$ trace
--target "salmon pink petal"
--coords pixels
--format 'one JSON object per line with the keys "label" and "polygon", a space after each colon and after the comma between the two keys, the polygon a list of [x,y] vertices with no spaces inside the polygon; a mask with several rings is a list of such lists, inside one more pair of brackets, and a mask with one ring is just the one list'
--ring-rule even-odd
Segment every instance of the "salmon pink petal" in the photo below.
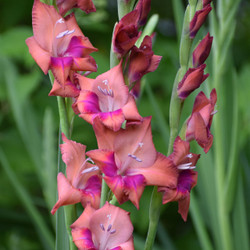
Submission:
{"label": "salmon pink petal", "polygon": [[104,149],[113,151],[114,149],[114,141],[117,133],[103,125],[104,124],[100,121],[99,117],[98,117],[93,120],[93,128],[95,132],[96,140],[97,138],[98,148],[100,149]]}
{"label": "salmon pink petal", "polygon": [[91,79],[76,73],[75,72],[74,77],[75,79],[79,85],[81,90],[89,90],[89,92],[92,88],[92,86],[94,79]]}
{"label": "salmon pink petal", "polygon": [[124,177],[124,184],[125,194],[127,194],[130,201],[135,205],[138,210],[139,208],[139,203],[140,199],[145,187],[146,181],[145,183],[145,178],[143,175],[139,174],[139,175],[128,176]]}
{"label": "salmon pink petal", "polygon": [[99,113],[100,111],[98,101],[98,97],[94,92],[88,91],[83,91],[85,90],[81,91],[77,101],[77,105],[78,109],[82,115],[82,113]]}
{"label": "salmon pink petal", "polygon": [[133,228],[129,215],[129,213],[125,211],[118,207],[112,205],[107,202],[101,209],[96,210],[92,216],[90,222],[90,229],[92,233],[95,237],[94,241],[98,244],[98,249],[111,249],[118,246],[123,243],[127,242],[132,236]]}
{"label": "salmon pink petal", "polygon": [[93,52],[97,51],[97,49],[93,47],[88,38],[83,36],[73,36],[71,39],[67,49],[65,52],[66,57],[67,56],[76,57],[84,57],[88,55]]}
{"label": "salmon pink petal", "polygon": [[124,115],[126,120],[138,121],[142,121],[142,118],[139,113],[137,109],[136,103],[134,98],[130,93],[128,97],[128,101],[127,103],[122,109]]}
{"label": "salmon pink petal", "polygon": [[131,237],[128,241],[122,244],[120,244],[119,248],[116,249],[118,250],[134,250],[134,248],[133,237]]}
{"label": "salmon pink petal", "polygon": [[55,96],[70,97],[74,97],[74,98],[78,96],[80,92],[80,90],[76,87],[77,86],[70,81],[68,79],[62,87],[55,79],[53,85],[53,86],[49,94],[49,96]]}
{"label": "salmon pink petal", "polygon": [[95,209],[89,204],[87,204],[86,207],[85,207],[83,212],[75,222],[70,226],[72,229],[81,228],[85,228],[89,227],[90,219],[93,214],[96,210],[97,209]]}
{"label": "salmon pink petal", "polygon": [[124,181],[121,175],[117,175],[113,177],[111,177],[107,176],[103,177],[108,186],[112,192],[115,196],[119,204],[123,204],[125,202],[129,200],[129,194],[127,193],[125,193],[124,185]]}
{"label": "salmon pink petal", "polygon": [[67,166],[66,171],[68,180],[73,181],[76,177],[80,173],[85,162],[85,154],[86,146],[68,139],[67,138],[63,133],[62,135],[62,139],[64,143],[60,145],[61,152],[62,154],[62,158],[64,162]]}
{"label": "salmon pink petal", "polygon": [[93,57],[89,56],[87,56],[83,58],[73,58],[73,61],[72,70],[77,71],[89,71],[93,72],[97,71],[97,66],[95,61]]}
{"label": "salmon pink petal", "polygon": [[72,187],[72,186],[63,174],[64,173],[59,173],[57,178],[58,190],[58,200],[54,207],[52,208],[51,213],[54,214],[57,210],[60,207],[65,205],[74,204],[80,202],[82,197],[81,191]]}
{"label": "salmon pink petal", "polygon": [[98,95],[100,107],[102,111],[103,112],[107,112],[116,110],[121,108],[127,103],[128,97],[128,92],[129,92],[128,88],[125,84],[122,67],[122,63],[119,64],[108,71],[98,76],[94,81],[92,91],[96,93]]}
{"label": "salmon pink petal", "polygon": [[73,62],[73,58],[69,57],[51,57],[51,69],[55,78],[59,84],[64,85],[69,75],[70,70]]}
{"label": "salmon pink petal", "polygon": [[103,124],[114,131],[118,131],[121,127],[122,124],[125,120],[124,113],[123,115],[122,109],[118,109],[118,110],[111,112],[101,112],[99,113],[99,117]]}
{"label": "salmon pink petal", "polygon": [[26,39],[26,43],[29,49],[29,51],[31,55],[36,62],[43,71],[45,75],[46,74],[47,74],[49,69],[50,63],[50,54],[45,50],[41,47],[40,46],[37,42],[34,37],[29,37],[31,38]]}
{"label": "salmon pink petal", "polygon": [[116,175],[117,173],[117,167],[115,163],[114,154],[114,152],[106,150],[91,150],[86,153],[86,155],[92,159],[98,166],[105,175],[108,176],[112,177]]}
{"label": "salmon pink petal", "polygon": [[[157,154],[152,140],[151,125],[151,117],[146,117],[141,124],[133,124],[126,126],[126,130],[122,130],[117,136],[115,142],[114,148],[116,153],[117,158],[121,161],[124,169],[128,167],[130,168],[147,167],[151,166],[155,161]],[[126,147],[123,146],[126,145]]]}
{"label": "salmon pink petal", "polygon": [[39,0],[35,0],[34,3],[32,11],[32,22],[34,37],[37,42],[41,47],[41,48],[50,53],[52,52],[52,44],[53,42],[55,29],[57,28],[56,33],[57,34],[63,31],[63,30],[67,30],[67,26],[63,23],[60,23],[60,25],[56,25],[57,21],[62,18],[58,13],[54,7],[43,3]]}
{"label": "salmon pink petal", "polygon": [[[161,186],[176,187],[178,178],[178,172],[176,168],[173,164],[171,160],[167,157],[160,153],[158,153],[157,158],[155,162],[152,166],[146,168],[142,167],[135,170],[136,171],[145,177],[146,182],[146,186],[147,185]],[[129,172],[134,172],[133,169],[130,169]]]}
{"label": "salmon pink petal", "polygon": [[85,37],[83,33],[82,32],[82,31],[78,25],[77,21],[75,17],[75,15],[76,14],[72,13],[70,14],[65,17],[64,18],[65,22],[69,31],[74,30],[74,32],[70,34],[67,35],[68,39],[67,38],[68,42],[68,43],[66,47],[68,47],[68,45],[70,41],[73,36],[81,36]]}
{"label": "salmon pink petal", "polygon": [[78,249],[79,250],[93,249],[92,250],[96,249],[92,240],[92,235],[91,231],[87,228],[83,228],[81,229],[74,229],[72,230],[72,234],[73,240]]}

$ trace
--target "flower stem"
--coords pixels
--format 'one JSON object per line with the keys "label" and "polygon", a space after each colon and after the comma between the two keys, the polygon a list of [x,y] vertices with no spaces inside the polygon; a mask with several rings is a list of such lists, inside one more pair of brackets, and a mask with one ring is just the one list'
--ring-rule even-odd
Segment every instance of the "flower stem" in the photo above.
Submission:
{"label": "flower stem", "polygon": [[131,11],[132,11],[132,10],[134,6],[135,0],[117,0],[118,12],[118,16],[120,21],[121,20],[123,16],[124,16]]}
{"label": "flower stem", "polygon": [[[59,96],[57,96],[58,108],[60,123],[60,131],[65,134],[66,138],[70,138],[70,123],[69,121],[65,99]],[[74,205],[67,205],[69,206],[64,206],[65,222],[68,235],[69,239],[69,244],[70,250],[74,250],[77,249],[74,243],[72,238],[70,225],[75,221],[77,217],[76,212],[76,206]],[[54,81],[54,77],[51,71],[49,73],[51,83],[52,85]],[[64,167],[64,175],[66,171]],[[60,232],[60,229],[56,231]],[[57,168],[60,169],[60,168],[61,167]],[[60,225],[60,223],[57,224]]]}

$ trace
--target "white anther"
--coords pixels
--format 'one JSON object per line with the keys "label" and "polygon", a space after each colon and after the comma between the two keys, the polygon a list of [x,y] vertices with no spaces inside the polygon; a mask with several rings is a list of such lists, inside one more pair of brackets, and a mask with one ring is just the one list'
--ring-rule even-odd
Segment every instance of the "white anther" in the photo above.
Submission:
{"label": "white anther", "polygon": [[138,143],[138,144],[141,149],[144,143],[143,142],[139,142],[141,143]]}
{"label": "white anther", "polygon": [[192,169],[196,168],[196,166],[190,166],[192,165],[191,161],[190,163],[187,163],[179,165],[178,168],[179,170],[183,170]]}
{"label": "white anther", "polygon": [[62,32],[57,35],[56,38],[61,38],[67,35],[71,34],[76,30],[74,29],[70,31],[68,30]]}
{"label": "white anther", "polygon": [[111,218],[111,214],[108,214],[107,217],[110,221]]}
{"label": "white anther", "polygon": [[108,80],[106,79],[102,81],[105,85],[108,85]]}
{"label": "white anther", "polygon": [[63,18],[60,18],[59,21],[58,19],[56,23],[64,23],[64,22]]}
{"label": "white anther", "polygon": [[193,157],[192,153],[190,153],[185,156],[188,158],[192,158]]}
{"label": "white anther", "polygon": [[84,174],[89,173],[94,171],[99,170],[99,167],[95,166],[88,168],[82,171],[81,173]]}
{"label": "white anther", "polygon": [[211,112],[211,115],[213,115],[217,113],[219,111],[217,110],[213,110],[215,111]]}

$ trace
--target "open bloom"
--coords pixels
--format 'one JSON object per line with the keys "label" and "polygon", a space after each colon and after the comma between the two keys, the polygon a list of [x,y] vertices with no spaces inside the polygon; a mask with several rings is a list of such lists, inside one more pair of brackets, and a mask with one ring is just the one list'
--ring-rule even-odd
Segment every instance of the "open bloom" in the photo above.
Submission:
{"label": "open bloom", "polygon": [[139,11],[137,10],[133,10],[135,11],[130,12],[121,19],[118,24],[116,24],[113,37],[112,44],[114,52],[115,52],[123,56],[132,48],[139,37],[140,36],[140,32],[138,30],[138,23],[140,15]]}
{"label": "open bloom", "polygon": [[119,131],[115,132],[105,127],[96,119],[93,125],[97,139],[99,149],[90,151],[86,153],[99,167],[104,174],[104,178],[107,184],[116,197],[119,203],[122,203],[129,200],[139,209],[139,201],[146,185],[150,185],[167,186],[172,187],[176,185],[177,177],[177,173],[170,160],[162,154],[156,152],[153,144],[150,124],[151,118],[148,117],[143,119],[143,123],[132,123],[127,125],[126,129],[120,129]]}
{"label": "open bloom", "polygon": [[67,82],[73,71],[96,71],[97,68],[94,59],[89,54],[97,50],[97,49],[93,47],[88,38],[84,36],[77,24],[74,14],[62,18],[58,13],[54,7],[42,3],[38,0],[35,0],[32,11],[32,17],[33,31],[34,35],[26,40],[30,52],[32,56],[44,73],[47,74],[49,69],[51,69],[55,78],[55,81],[64,89],[67,84],[67,89],[73,92],[72,95],[76,95],[74,87],[73,89]]}
{"label": "open bloom", "polygon": [[205,81],[209,74],[204,74],[204,70],[206,66],[207,65],[203,64],[197,68],[189,68],[185,75],[178,85],[177,91],[179,98],[184,99],[188,97],[189,95],[190,94],[201,85],[203,81]]}
{"label": "open bloom", "polygon": [[121,249],[126,250],[134,250],[133,241],[133,226],[129,217],[129,213],[118,207],[112,205],[107,202],[102,208],[96,210],[89,205],[88,204],[81,216],[71,225],[73,241],[78,248],[80,250],[90,249],[95,250],[108,250],[106,249],[115,250]]}
{"label": "open bloom", "polygon": [[93,0],[57,0],[56,3],[58,7],[60,14],[62,15],[67,14],[65,13],[73,8],[79,8],[87,13],[94,12],[96,11],[96,9],[92,1]]}
{"label": "open bloom", "polygon": [[209,33],[208,33],[198,45],[194,51],[193,54],[193,66],[196,67],[197,67],[203,64],[207,58],[209,56],[212,44],[213,38],[214,37],[211,37]]}
{"label": "open bloom", "polygon": [[210,94],[210,99],[207,98],[203,92],[200,92],[197,96],[195,100],[191,116],[187,122],[186,137],[187,141],[196,140],[199,145],[203,148],[204,148],[204,152],[207,153],[212,145],[213,140],[213,136],[210,131],[210,128],[212,123],[213,115],[217,112],[214,109],[217,99],[216,89],[213,89]]}
{"label": "open bloom", "polygon": [[65,177],[63,173],[59,173],[57,178],[58,184],[58,194],[59,198],[51,212],[53,215],[59,207],[65,205],[73,204],[81,202],[84,207],[87,203],[91,203],[92,206],[96,208],[99,207],[100,200],[101,184],[100,172],[97,166],[94,165],[87,162],[89,160],[85,158],[85,154],[86,146],[67,139],[63,133],[62,137],[64,142],[61,146],[62,158],[67,166],[66,170],[67,178]]}
{"label": "open bloom", "polygon": [[119,130],[122,124],[126,120],[135,120],[139,121],[142,119],[137,110],[136,104],[134,98],[129,92],[129,90],[124,81],[121,63],[105,73],[100,75],[95,79],[91,79],[78,75],[79,83],[82,90],[77,100],[76,104],[80,114],[79,116],[84,119],[88,122],[92,124],[94,119],[98,116],[101,120],[104,125],[114,130],[115,131]]}
{"label": "open bloom", "polygon": [[173,201],[178,201],[178,207],[179,207],[178,211],[181,215],[184,221],[186,221],[189,207],[190,199],[190,192],[192,188],[196,185],[197,181],[197,172],[193,170],[196,166],[195,166],[200,156],[196,154],[190,153],[190,147],[189,142],[183,141],[179,136],[175,140],[173,148],[173,153],[169,157],[173,162],[173,163],[178,170],[178,182],[176,188],[163,187],[159,187],[158,190],[159,192],[163,192],[163,204]]}
{"label": "open bloom", "polygon": [[140,47],[138,48],[134,45],[131,51],[128,71],[128,75],[130,83],[132,83],[141,79],[143,75],[147,73],[152,72],[156,70],[160,62],[162,57],[160,56],[154,55],[154,54],[152,50],[152,38],[149,36],[145,36],[145,37]]}
{"label": "open bloom", "polygon": [[189,28],[189,32],[191,40],[192,39],[195,37],[201,26],[202,26],[206,19],[209,13],[212,9],[210,5],[211,4],[207,4],[204,8],[198,11],[196,11],[194,16],[190,23]]}

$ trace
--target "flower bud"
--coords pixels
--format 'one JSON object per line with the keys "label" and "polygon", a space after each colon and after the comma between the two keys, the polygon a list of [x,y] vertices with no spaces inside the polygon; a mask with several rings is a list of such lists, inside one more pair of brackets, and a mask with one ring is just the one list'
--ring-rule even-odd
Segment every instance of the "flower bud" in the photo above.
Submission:
{"label": "flower bud", "polygon": [[204,8],[198,11],[196,11],[194,16],[189,25],[190,38],[193,39],[196,35],[202,25],[205,21],[207,16],[212,9],[210,5],[206,5]]}
{"label": "flower bud", "polygon": [[213,38],[214,37],[211,37],[209,33],[208,33],[198,45],[194,51],[193,54],[193,66],[196,67],[197,67],[204,63],[207,58],[209,55],[211,49]]}
{"label": "flower bud", "polygon": [[189,94],[199,87],[204,80],[209,76],[209,74],[205,74],[204,76],[204,70],[206,66],[205,63],[197,68],[189,68],[189,69],[186,73],[181,81],[178,85],[177,91],[179,98],[183,99],[187,98]]}

